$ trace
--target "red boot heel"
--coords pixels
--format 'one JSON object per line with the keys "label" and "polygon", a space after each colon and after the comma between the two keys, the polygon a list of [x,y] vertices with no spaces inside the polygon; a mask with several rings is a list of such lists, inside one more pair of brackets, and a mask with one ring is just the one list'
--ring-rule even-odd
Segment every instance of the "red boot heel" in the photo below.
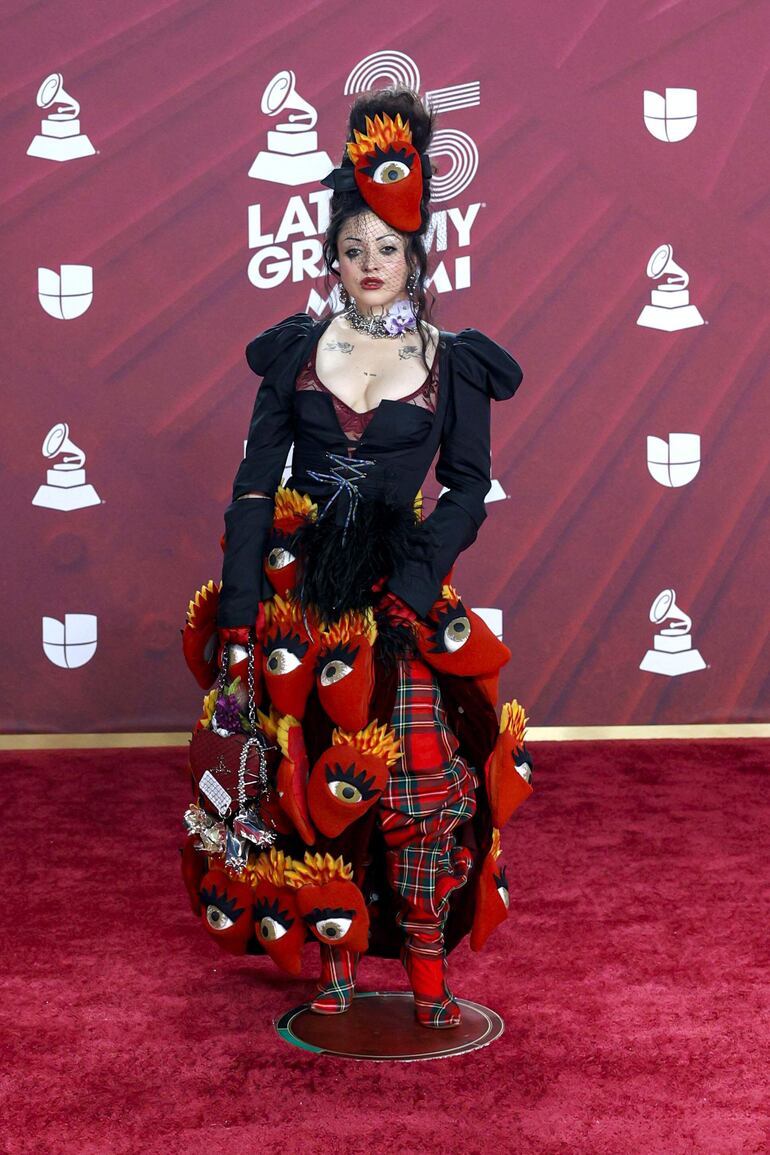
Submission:
{"label": "red boot heel", "polygon": [[416,1018],[420,1025],[431,1028],[444,1029],[458,1026],[461,1021],[461,1010],[448,988],[446,982],[447,965],[443,943],[443,937],[439,931],[437,936],[409,935],[401,952],[401,960],[407,972],[414,996]]}

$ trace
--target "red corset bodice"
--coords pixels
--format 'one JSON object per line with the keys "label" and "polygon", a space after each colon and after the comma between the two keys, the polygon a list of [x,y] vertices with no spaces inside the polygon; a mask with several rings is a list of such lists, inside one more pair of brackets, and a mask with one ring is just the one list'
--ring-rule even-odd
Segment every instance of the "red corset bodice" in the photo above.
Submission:
{"label": "red corset bodice", "polygon": [[[297,390],[313,390],[328,393],[332,398],[337,419],[344,434],[350,440],[359,440],[376,410],[377,406],[362,412],[356,411],[329,389],[317,376],[315,362],[316,344],[310,357],[301,370],[297,377],[295,386]],[[416,405],[435,413],[438,393],[438,367],[439,357],[436,355],[429,373],[421,385],[411,393],[396,400]]]}

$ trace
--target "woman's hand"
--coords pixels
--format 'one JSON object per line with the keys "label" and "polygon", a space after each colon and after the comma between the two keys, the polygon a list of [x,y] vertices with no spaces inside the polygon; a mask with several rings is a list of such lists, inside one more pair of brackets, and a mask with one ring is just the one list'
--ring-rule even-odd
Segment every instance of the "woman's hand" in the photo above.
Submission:
{"label": "woman's hand", "polygon": [[229,647],[228,656],[228,669],[237,659],[237,655],[233,652],[236,645],[246,649],[251,636],[251,631],[249,627],[240,627],[236,628],[219,628],[218,633],[219,645],[217,659],[219,670],[223,667],[225,645]]}
{"label": "woman's hand", "polygon": [[254,625],[250,627],[222,627],[218,629],[219,646],[218,651],[218,665],[221,670],[225,645],[231,647],[228,654],[229,664],[233,664],[238,658],[232,647],[239,646],[246,649],[250,640],[255,641],[257,645],[263,640],[267,629],[266,616],[263,602],[259,602]]}

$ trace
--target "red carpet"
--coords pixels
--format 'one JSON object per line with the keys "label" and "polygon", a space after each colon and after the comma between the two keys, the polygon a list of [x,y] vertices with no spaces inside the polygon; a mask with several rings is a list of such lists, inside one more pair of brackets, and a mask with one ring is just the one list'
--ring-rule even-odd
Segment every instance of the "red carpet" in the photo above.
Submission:
{"label": "red carpet", "polygon": [[[652,1155],[765,1155],[770,1149],[768,1094],[768,878],[770,815],[766,744],[726,741],[536,744],[535,794],[514,817],[503,838],[513,895],[511,915],[480,957],[461,945],[451,956],[454,993],[486,1003],[504,1015],[507,1033],[492,1047],[458,1059],[389,1066],[310,1056],[279,1041],[271,1019],[308,996],[309,982],[283,978],[267,960],[232,958],[218,951],[191,916],[179,874],[177,847],[188,794],[182,750],[13,754],[0,755],[6,804],[4,930],[3,1152],[102,1155],[286,1152],[290,1155],[381,1152]],[[364,959],[361,988],[406,986],[397,962]],[[308,976],[316,952],[307,948]]]}

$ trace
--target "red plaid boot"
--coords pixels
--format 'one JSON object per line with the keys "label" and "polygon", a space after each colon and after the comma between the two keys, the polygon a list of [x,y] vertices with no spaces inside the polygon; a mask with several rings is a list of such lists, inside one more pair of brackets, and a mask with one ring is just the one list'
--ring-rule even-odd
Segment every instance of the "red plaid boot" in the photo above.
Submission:
{"label": "red plaid boot", "polygon": [[319,993],[310,1004],[310,1009],[319,1014],[340,1014],[349,1008],[354,993],[355,977],[359,957],[358,953],[341,948],[320,944],[321,960],[321,973],[318,987]]}
{"label": "red plaid boot", "polygon": [[446,984],[447,963],[444,947],[442,923],[405,918],[400,922],[407,935],[401,953],[401,960],[407,972],[414,996],[416,1018],[420,1025],[433,1028],[450,1028],[459,1025],[461,1018],[461,1011]]}

